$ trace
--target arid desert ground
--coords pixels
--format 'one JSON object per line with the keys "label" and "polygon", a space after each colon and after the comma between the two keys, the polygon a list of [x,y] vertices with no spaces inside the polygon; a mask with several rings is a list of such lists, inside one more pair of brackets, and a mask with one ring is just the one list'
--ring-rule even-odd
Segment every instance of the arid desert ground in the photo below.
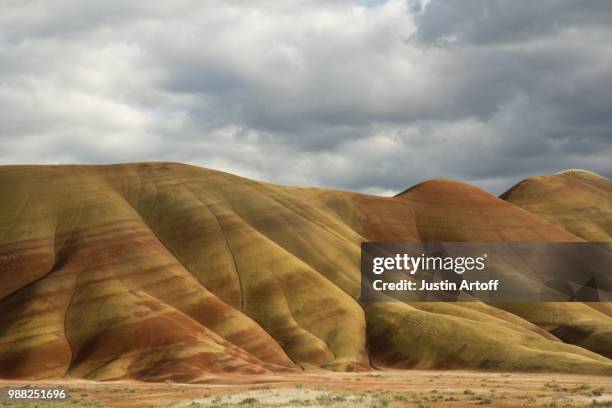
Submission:
{"label": "arid desert ground", "polygon": [[131,381],[96,382],[83,380],[30,382],[0,382],[0,387],[11,385],[38,387],[67,387],[70,391],[70,399],[62,403],[13,404],[8,406],[69,406],[130,408],[135,407],[348,407],[356,408],[392,407],[464,407],[468,406],[513,407],[559,407],[612,406],[612,377],[601,376],[557,374],[493,373],[458,371],[413,370],[409,371],[375,371],[367,373],[349,373],[315,372],[290,375],[261,375],[255,376],[225,375],[213,376],[204,384],[146,383]]}

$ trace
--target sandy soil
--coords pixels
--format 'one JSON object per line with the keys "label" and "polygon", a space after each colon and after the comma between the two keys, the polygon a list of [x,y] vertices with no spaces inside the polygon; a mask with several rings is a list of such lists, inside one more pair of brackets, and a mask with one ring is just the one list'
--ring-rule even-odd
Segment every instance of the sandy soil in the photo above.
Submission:
{"label": "sandy soil", "polygon": [[[300,407],[349,407],[354,408],[369,407],[457,407],[487,405],[493,407],[557,407],[612,406],[612,378],[597,376],[554,374],[492,373],[460,371],[379,371],[364,373],[343,373],[315,372],[287,375],[243,376],[238,375],[210,377],[205,384],[148,383],[125,381],[100,383],[77,380],[39,381],[0,381],[0,400],[3,406],[22,407],[49,407],[53,406],[90,407]],[[66,402],[42,403],[38,401],[24,402],[9,402],[5,396],[7,387],[63,387],[68,389],[70,397]]]}

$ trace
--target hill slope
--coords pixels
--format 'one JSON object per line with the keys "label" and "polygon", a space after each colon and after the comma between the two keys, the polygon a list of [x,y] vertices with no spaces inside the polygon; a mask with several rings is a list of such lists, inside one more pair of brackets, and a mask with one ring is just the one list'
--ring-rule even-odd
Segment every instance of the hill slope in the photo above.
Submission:
{"label": "hill slope", "polygon": [[[449,304],[360,303],[359,298],[359,244],[363,241],[576,241],[581,239],[533,214],[466,184],[440,180],[423,183],[397,197],[385,198],[338,191],[275,186],[193,166],[171,163],[147,163],[105,166],[0,166],[0,377],[42,378],[68,376],[102,380],[125,378],[152,380],[202,381],[211,372],[255,373],[316,368],[347,370],[368,369],[372,366],[478,368],[612,373],[612,361],[600,354],[561,341],[542,327],[506,310],[481,303]],[[612,326],[611,315],[582,304],[557,306],[588,317],[595,333]],[[605,338],[598,337],[597,351],[611,345]]]}
{"label": "hill slope", "polygon": [[610,242],[612,238],[612,181],[594,173],[581,170],[568,170],[549,176],[541,176],[531,177],[519,183],[500,196],[502,199],[521,207],[547,220],[588,241],[595,242]]}
{"label": "hill slope", "polygon": [[[565,171],[549,176],[535,176],[522,181],[500,196],[504,200],[521,207],[560,227],[588,241],[595,242],[612,242],[612,181],[589,171],[574,169]],[[601,323],[599,312],[612,316],[612,306],[607,303],[597,303],[589,304],[590,308],[597,311],[595,315],[590,311],[586,312],[581,304],[560,304],[548,303],[536,308],[518,304],[512,305],[504,305],[505,309],[523,317],[549,330],[562,340],[585,347],[608,357],[612,358],[612,325]]]}

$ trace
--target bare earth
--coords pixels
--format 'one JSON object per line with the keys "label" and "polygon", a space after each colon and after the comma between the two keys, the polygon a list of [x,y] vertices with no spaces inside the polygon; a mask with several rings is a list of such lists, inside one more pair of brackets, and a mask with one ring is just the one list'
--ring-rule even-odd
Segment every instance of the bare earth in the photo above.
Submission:
{"label": "bare earth", "polygon": [[[460,371],[378,371],[365,373],[344,373],[316,372],[286,375],[212,376],[206,384],[147,383],[129,381],[107,382],[94,382],[82,380],[33,381],[0,381],[3,405],[16,407],[48,407],[52,406],[93,407],[319,407],[456,407],[485,405],[493,407],[557,407],[612,406],[612,378],[600,376],[557,374],[493,373]],[[42,403],[38,401],[24,402],[7,402],[5,390],[9,387],[27,387],[31,388],[46,387],[63,387],[69,390],[70,397],[66,402]]]}

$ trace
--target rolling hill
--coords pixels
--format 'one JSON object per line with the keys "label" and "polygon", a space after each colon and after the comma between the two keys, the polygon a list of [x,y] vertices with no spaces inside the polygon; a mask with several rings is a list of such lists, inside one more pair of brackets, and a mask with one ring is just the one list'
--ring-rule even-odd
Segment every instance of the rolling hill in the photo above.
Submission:
{"label": "rolling hill", "polygon": [[507,192],[501,199],[468,184],[440,179],[422,183],[394,197],[378,197],[342,191],[280,186],[254,181],[217,171],[176,163],[144,163],[102,166],[0,166],[0,378],[38,378],[71,377],[104,380],[131,378],[150,381],[204,381],[210,373],[260,373],[309,369],[362,370],[385,367],[454,368],[611,374],[612,314],[605,304],[488,305],[483,303],[367,303],[360,301],[359,246],[362,241],[397,241],[569,242],[610,238],[582,233],[608,231],[612,219],[606,211],[607,192],[593,186],[592,212],[577,212],[572,223],[549,218],[552,206],[537,207],[513,201]]}
{"label": "rolling hill", "polygon": [[[534,176],[520,182],[501,195],[502,199],[527,210],[587,241],[594,242],[612,242],[612,181],[593,172],[577,169],[571,169],[548,176]],[[564,341],[582,346],[606,356],[612,359],[612,326],[608,323],[602,324],[599,313],[594,314],[578,303],[566,304],[544,303],[537,308],[532,308],[527,305],[516,304],[502,306],[506,309],[548,330]],[[590,303],[589,307],[608,316],[612,316],[612,306],[608,303]]]}
{"label": "rolling hill", "polygon": [[531,177],[519,183],[503,194],[501,198],[541,217],[590,242],[610,242],[612,238],[612,182],[608,179],[591,172],[583,170],[574,169],[565,171],[549,176],[541,176]]}

